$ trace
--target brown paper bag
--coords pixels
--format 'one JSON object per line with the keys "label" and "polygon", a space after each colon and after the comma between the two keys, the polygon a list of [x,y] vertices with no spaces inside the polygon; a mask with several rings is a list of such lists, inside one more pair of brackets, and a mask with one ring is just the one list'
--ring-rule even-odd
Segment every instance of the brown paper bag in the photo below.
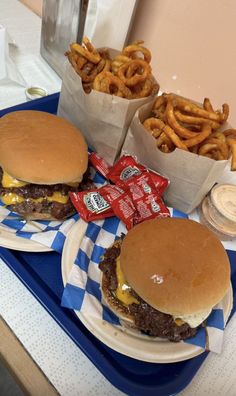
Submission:
{"label": "brown paper bag", "polygon": [[229,161],[228,160],[216,161],[207,157],[201,156],[176,148],[173,152],[166,154],[157,149],[154,138],[148,134],[142,124],[143,121],[150,116],[151,110],[155,100],[145,105],[138,109],[132,121],[125,140],[122,150],[122,154],[130,154],[136,156],[139,162],[167,177],[170,179],[170,184],[164,196],[165,201],[168,205],[186,213],[189,213],[198,206],[204,197],[210,190],[223,173],[225,168]]}
{"label": "brown paper bag", "polygon": [[90,148],[94,150],[110,164],[112,165],[118,157],[131,121],[137,109],[145,103],[152,101],[153,97],[149,96],[144,98],[130,100],[107,94],[93,90],[88,95],[84,92],[81,81],[79,76],[68,61],[65,73],[63,77],[58,109],[58,115],[67,119],[79,128],[83,134]]}

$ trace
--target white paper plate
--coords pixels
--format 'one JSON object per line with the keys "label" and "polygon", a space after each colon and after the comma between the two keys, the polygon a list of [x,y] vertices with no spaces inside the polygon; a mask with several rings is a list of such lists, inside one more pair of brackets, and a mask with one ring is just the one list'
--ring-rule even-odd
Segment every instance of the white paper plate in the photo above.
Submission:
{"label": "white paper plate", "polygon": [[[160,339],[154,339],[150,337],[140,335],[125,329],[121,330],[120,326],[111,325],[109,323],[90,316],[86,316],[78,311],[74,312],[89,331],[101,341],[112,349],[125,355],[143,361],[158,363],[168,363],[177,362],[189,359],[201,354],[205,351],[197,346],[181,342],[175,343]],[[66,239],[63,250],[62,257],[62,276],[64,285],[66,285],[70,272],[86,229],[86,223],[80,219],[71,229]],[[224,316],[226,322],[232,308],[232,290],[231,288],[223,300]]]}
{"label": "white paper plate", "polygon": [[9,231],[2,226],[0,226],[0,246],[11,249],[15,250],[33,252],[45,252],[52,251],[52,249],[37,242],[22,237],[16,236],[14,232]]}

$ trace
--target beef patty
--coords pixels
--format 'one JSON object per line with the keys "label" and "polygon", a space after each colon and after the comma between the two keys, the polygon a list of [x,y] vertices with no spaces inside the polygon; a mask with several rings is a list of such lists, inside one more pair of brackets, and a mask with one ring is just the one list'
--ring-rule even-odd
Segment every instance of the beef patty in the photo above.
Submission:
{"label": "beef patty", "polygon": [[[48,196],[52,196],[56,192],[58,192],[65,196],[67,196],[70,190],[71,192],[81,191],[94,188],[95,187],[90,177],[89,169],[84,175],[83,179],[77,187],[72,187],[66,184],[43,185],[35,184],[26,184],[25,186],[19,187],[4,188],[0,182],[0,196],[10,193],[16,194],[20,196],[26,200],[24,202],[11,205],[11,210],[16,212],[23,216],[33,212],[42,213],[49,213],[53,217],[60,220],[71,215],[75,213],[75,209],[70,199],[65,203],[61,203],[54,201],[48,201],[46,198]],[[37,202],[33,201],[33,200],[38,198],[44,198],[41,202]],[[0,180],[2,180],[3,171],[0,167]]]}

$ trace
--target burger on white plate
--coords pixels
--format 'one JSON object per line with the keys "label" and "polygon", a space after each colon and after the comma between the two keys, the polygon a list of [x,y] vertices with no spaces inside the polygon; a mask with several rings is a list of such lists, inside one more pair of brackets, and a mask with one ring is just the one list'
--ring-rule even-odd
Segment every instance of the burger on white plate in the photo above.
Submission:
{"label": "burger on white plate", "polygon": [[199,326],[203,326],[213,307],[223,299],[230,287],[230,264],[226,251],[218,238],[205,226],[189,219],[173,218],[165,218],[145,221],[131,229],[126,235],[107,249],[99,265],[102,272],[101,286],[103,298],[107,306],[120,318],[123,325],[132,328],[152,337],[159,337],[177,342],[186,339],[195,335]]}
{"label": "burger on white plate", "polygon": [[91,184],[86,173],[88,165],[88,149],[84,138],[79,130],[69,122],[57,116],[44,112],[27,110],[29,111],[18,111],[7,114],[0,119],[0,198],[2,203],[25,219],[30,220],[63,220],[76,212],[69,198],[68,192],[89,188]]}

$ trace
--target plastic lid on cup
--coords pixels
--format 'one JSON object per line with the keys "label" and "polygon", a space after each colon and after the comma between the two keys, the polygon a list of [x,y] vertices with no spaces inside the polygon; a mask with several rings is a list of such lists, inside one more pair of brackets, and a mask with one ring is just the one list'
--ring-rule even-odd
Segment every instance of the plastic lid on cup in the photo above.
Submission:
{"label": "plastic lid on cup", "polygon": [[221,185],[216,185],[211,191],[211,201],[218,211],[227,219],[236,223],[236,185],[227,184],[223,184]]}
{"label": "plastic lid on cup", "polygon": [[48,93],[46,89],[38,86],[30,86],[32,87],[28,87],[25,91],[26,97],[31,100],[32,100],[44,97],[48,95]]}
{"label": "plastic lid on cup", "polygon": [[226,219],[223,215],[222,216],[212,203],[209,196],[207,196],[203,200],[199,209],[200,221],[213,231],[221,240],[231,240],[236,237],[236,223]]}

